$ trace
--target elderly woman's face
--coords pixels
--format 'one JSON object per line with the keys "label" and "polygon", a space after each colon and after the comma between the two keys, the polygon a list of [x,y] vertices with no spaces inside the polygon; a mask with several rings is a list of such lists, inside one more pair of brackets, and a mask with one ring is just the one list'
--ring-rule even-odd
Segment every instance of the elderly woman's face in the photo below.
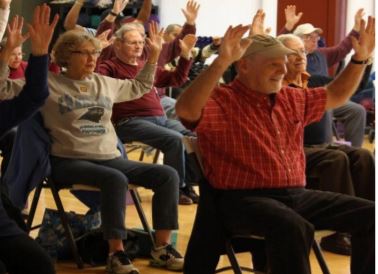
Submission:
{"label": "elderly woman's face", "polygon": [[77,49],[71,51],[70,59],[68,60],[67,71],[70,75],[76,75],[81,78],[86,76],[92,73],[96,66],[97,59],[100,53],[92,43],[88,41],[84,41]]}

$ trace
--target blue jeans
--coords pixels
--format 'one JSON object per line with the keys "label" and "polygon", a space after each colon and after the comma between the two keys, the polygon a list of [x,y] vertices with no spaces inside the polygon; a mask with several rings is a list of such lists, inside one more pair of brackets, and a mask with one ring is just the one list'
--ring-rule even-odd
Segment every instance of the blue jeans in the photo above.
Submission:
{"label": "blue jeans", "polygon": [[118,136],[122,142],[128,142],[137,141],[142,142],[160,150],[164,153],[164,164],[173,167],[178,173],[180,181],[180,187],[185,187],[186,176],[190,176],[186,172],[186,160],[185,149],[182,140],[183,135],[194,135],[191,131],[186,129],[180,122],[176,120],[168,119],[164,116],[150,116],[148,117],[132,117],[116,124],[116,131]]}
{"label": "blue jeans", "polygon": [[345,140],[351,142],[353,147],[361,147],[364,139],[366,120],[366,112],[365,108],[361,105],[353,102],[349,100],[347,103],[333,110],[333,114],[336,119],[342,122],[344,126],[345,136]]}
{"label": "blue jeans", "polygon": [[51,157],[52,171],[52,177],[58,186],[69,186],[73,184],[81,184],[92,185],[100,188],[101,198],[101,210],[102,226],[105,239],[122,239],[126,238],[126,231],[124,222],[125,218],[126,194],[129,182],[147,188],[152,189],[154,193],[152,201],[152,216],[154,229],[161,230],[173,230],[178,228],[178,179],[177,172],[173,169],[167,166],[149,164],[127,160],[122,158],[117,158],[109,160],[86,160],[55,157]]}

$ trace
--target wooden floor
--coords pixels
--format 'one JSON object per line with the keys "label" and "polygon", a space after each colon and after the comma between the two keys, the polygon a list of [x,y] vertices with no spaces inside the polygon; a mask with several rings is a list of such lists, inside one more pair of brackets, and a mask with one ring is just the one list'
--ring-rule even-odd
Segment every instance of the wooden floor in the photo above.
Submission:
{"label": "wooden floor", "polygon": [[[177,248],[182,254],[185,254],[186,246],[189,238],[196,209],[196,205],[191,205],[189,206],[180,206],[179,211],[179,218],[180,230],[178,231]],[[349,257],[332,254],[324,251],[324,255],[332,274],[345,274],[349,273]],[[58,262],[56,265],[57,273],[61,274],[78,273],[84,273],[88,274],[93,273],[105,273],[104,267],[91,268],[88,264],[84,269],[77,269],[75,264],[72,262]],[[66,210],[72,210],[81,213],[85,213],[87,208],[83,205],[67,191],[62,191],[61,195],[63,199]],[[50,192],[47,190],[43,190],[43,191],[36,217],[36,224],[40,221],[42,217],[45,206],[53,208],[54,206]],[[134,206],[130,204],[127,208],[126,226],[131,227],[142,228]],[[149,267],[149,262],[145,259],[138,259],[133,262],[139,269],[141,273],[151,273],[155,274],[166,273],[168,271]],[[151,191],[141,189],[139,192],[142,200],[142,204],[146,214],[151,221]],[[249,254],[240,254],[238,257],[242,265],[250,265],[251,260]],[[314,274],[322,274],[313,255],[311,253],[311,263]],[[222,257],[219,264],[221,266],[228,265],[228,261],[226,257]],[[33,232],[32,236],[36,236],[36,232]],[[322,235],[316,235],[317,239]],[[231,272],[223,272],[226,273],[233,273]]]}
{"label": "wooden floor", "polygon": [[[196,205],[190,205],[188,206],[179,206],[179,221],[180,229],[177,233],[177,249],[183,254],[185,254],[187,244],[189,239],[194,218],[196,211]],[[350,257],[338,255],[327,252],[323,252],[328,265],[332,274],[346,274],[350,273],[349,268]],[[104,267],[98,267],[94,268],[86,265],[84,269],[77,269],[75,263],[71,262],[56,262],[56,269],[58,274],[64,274],[79,273],[88,274],[105,273]],[[67,191],[64,190],[60,192],[66,210],[72,210],[79,213],[85,213],[88,209],[82,204]],[[48,190],[43,190],[35,218],[35,224],[41,221],[45,207],[51,208],[55,207],[51,194]],[[137,259],[132,263],[140,269],[140,273],[153,274],[169,273],[169,271],[150,267],[148,259]],[[138,228],[142,227],[135,209],[134,205],[128,205],[126,215],[126,225],[130,228],[134,227]],[[141,197],[143,207],[148,218],[151,220],[151,191],[140,189],[139,193]],[[249,266],[251,261],[249,254],[238,254],[238,259],[241,265]],[[322,274],[313,253],[311,254],[311,266],[313,274]],[[228,261],[226,257],[222,256],[218,266],[223,266],[228,265]],[[373,144],[365,142],[365,147],[373,151]],[[315,238],[320,239],[323,234],[318,233]],[[31,235],[35,237],[38,231],[33,231]],[[130,157],[135,159],[139,156],[135,154]],[[150,161],[152,157],[148,157],[146,161]],[[233,273],[231,271],[222,273]]]}

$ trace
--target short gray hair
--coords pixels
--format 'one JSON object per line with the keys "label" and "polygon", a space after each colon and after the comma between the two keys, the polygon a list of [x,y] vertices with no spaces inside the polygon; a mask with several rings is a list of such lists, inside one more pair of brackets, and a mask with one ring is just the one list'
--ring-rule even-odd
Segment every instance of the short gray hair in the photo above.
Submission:
{"label": "short gray hair", "polygon": [[121,40],[124,38],[124,34],[130,31],[137,31],[143,36],[141,37],[145,37],[144,28],[144,27],[141,23],[135,22],[132,22],[124,24],[116,31],[115,36],[117,39]]}
{"label": "short gray hair", "polygon": [[70,30],[60,35],[53,48],[53,52],[54,60],[56,64],[62,67],[66,67],[68,65],[67,61],[68,61],[73,51],[77,50],[83,43],[87,41],[91,42],[97,51],[101,51],[101,45],[99,40],[93,36],[85,32],[76,30]]}
{"label": "short gray hair", "polygon": [[287,34],[282,34],[277,37],[277,38],[282,44],[287,45],[287,41],[291,41],[293,40],[300,41],[302,44],[302,42],[301,38],[296,35],[289,33]]}
{"label": "short gray hair", "polygon": [[178,28],[182,28],[182,26],[178,24],[170,24],[166,27],[165,32],[166,33],[171,33],[176,27]]}

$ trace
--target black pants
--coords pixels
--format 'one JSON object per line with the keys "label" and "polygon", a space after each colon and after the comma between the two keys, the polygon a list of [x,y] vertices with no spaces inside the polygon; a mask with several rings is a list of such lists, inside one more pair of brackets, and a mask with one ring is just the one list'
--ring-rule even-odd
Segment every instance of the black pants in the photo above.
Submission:
{"label": "black pants", "polygon": [[267,264],[271,274],[289,274],[296,273],[307,274],[311,273],[310,269],[309,256],[314,236],[314,231],[326,229],[350,233],[352,245],[351,268],[351,274],[373,274],[375,266],[374,260],[375,246],[374,233],[375,229],[374,216],[374,203],[370,201],[336,193],[298,188],[292,189],[256,190],[230,190],[221,192],[218,198],[217,205],[223,218],[226,229],[236,235],[257,235],[265,237],[265,250],[268,260]]}
{"label": "black pants", "polygon": [[156,229],[164,229],[171,230],[178,229],[178,177],[177,173],[173,168],[163,165],[155,165],[127,160],[120,157],[114,159],[101,161],[74,159],[55,157],[51,157],[52,171],[52,177],[57,184],[62,186],[66,185],[79,184],[93,185],[100,188],[101,200],[101,211],[102,227],[105,239],[122,239],[126,238],[125,220],[126,194],[129,182],[133,184],[154,190],[154,194],[152,200],[152,211],[153,227]]}
{"label": "black pants", "polygon": [[10,273],[11,274],[51,274],[55,273],[54,267],[48,255],[35,241],[25,234],[11,237],[4,237],[0,238],[0,274]]}
{"label": "black pants", "polygon": [[375,165],[373,155],[366,149],[352,147],[344,145],[331,145],[326,147],[305,147],[306,165],[306,177],[315,177],[317,185],[310,186],[310,188],[347,194],[375,201]]}

